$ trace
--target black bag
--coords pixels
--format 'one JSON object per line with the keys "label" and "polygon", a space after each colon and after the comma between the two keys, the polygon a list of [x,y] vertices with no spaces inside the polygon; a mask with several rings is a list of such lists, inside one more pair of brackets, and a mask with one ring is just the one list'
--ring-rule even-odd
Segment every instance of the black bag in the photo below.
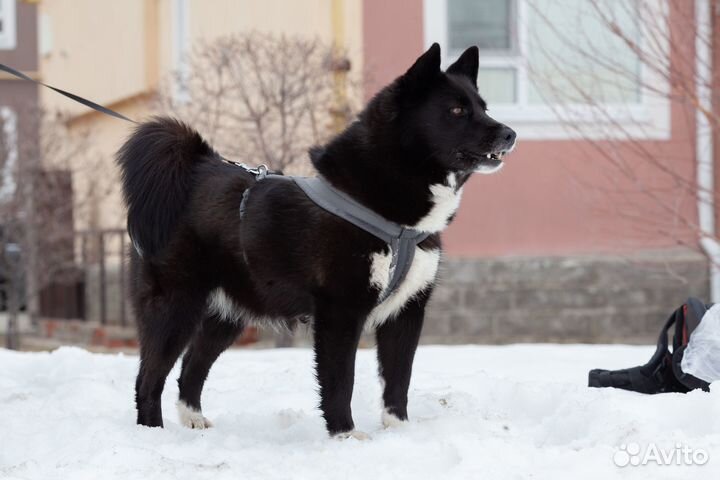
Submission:
{"label": "black bag", "polygon": [[[670,316],[663,328],[658,339],[657,349],[648,363],[642,366],[626,369],[612,371],[600,369],[595,369],[589,372],[589,386],[598,388],[611,387],[634,391],[649,394],[668,392],[680,392],[684,393],[699,388],[709,392],[709,384],[704,381],[682,371],[681,362],[691,334],[700,323],[705,313],[712,306],[692,297]],[[668,332],[674,324],[675,328],[671,353],[668,348]]]}

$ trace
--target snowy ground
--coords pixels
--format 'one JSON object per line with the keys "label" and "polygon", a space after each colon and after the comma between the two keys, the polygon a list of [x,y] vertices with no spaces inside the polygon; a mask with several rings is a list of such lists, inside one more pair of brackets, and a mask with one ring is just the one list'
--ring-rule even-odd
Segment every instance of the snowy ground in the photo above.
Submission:
{"label": "snowy ground", "polygon": [[[645,362],[652,353],[651,347],[526,345],[502,347],[422,347],[418,352],[410,395],[411,423],[396,429],[382,430],[380,423],[379,387],[373,350],[359,353],[353,409],[357,427],[373,436],[369,441],[327,439],[318,410],[310,350],[231,351],[223,355],[211,373],[204,395],[205,412],[217,427],[199,432],[179,426],[174,407],[177,371],[172,373],[163,398],[165,430],[134,426],[133,385],[137,359],[132,356],[91,354],[79,349],[64,348],[49,354],[0,352],[0,479],[157,479],[161,478],[216,479],[398,479],[497,479],[720,478],[720,387],[709,394],[700,392],[646,396],[622,391],[586,389],[586,372],[593,367],[621,368]],[[624,458],[620,446],[634,443],[642,449],[640,457],[654,444],[667,454],[682,446],[705,451],[710,458],[705,465],[616,466],[612,458]]]}

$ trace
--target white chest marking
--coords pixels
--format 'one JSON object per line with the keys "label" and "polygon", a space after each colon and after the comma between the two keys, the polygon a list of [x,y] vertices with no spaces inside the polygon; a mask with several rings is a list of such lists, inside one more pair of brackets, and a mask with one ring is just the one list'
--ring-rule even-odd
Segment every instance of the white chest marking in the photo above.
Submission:
{"label": "white chest marking", "polygon": [[435,184],[430,186],[431,200],[433,205],[428,214],[424,217],[416,224],[410,227],[415,229],[433,233],[438,232],[446,228],[449,222],[450,217],[455,213],[459,206],[463,188],[457,189],[457,180],[454,173],[450,173],[447,178],[445,184]]}
{"label": "white chest marking", "polygon": [[392,261],[392,257],[389,247],[386,252],[380,252],[372,254],[371,259],[371,267],[370,284],[382,292],[388,286],[392,273],[390,268]]}
{"label": "white chest marking", "polygon": [[[397,315],[412,297],[419,293],[434,281],[437,271],[440,258],[440,250],[426,250],[416,247],[413,263],[404,279],[391,295],[373,309],[369,316],[367,326],[371,328],[381,325],[384,321]],[[371,272],[370,281],[372,285],[383,290],[387,287],[390,277],[390,252],[386,253],[374,253],[371,258]]]}

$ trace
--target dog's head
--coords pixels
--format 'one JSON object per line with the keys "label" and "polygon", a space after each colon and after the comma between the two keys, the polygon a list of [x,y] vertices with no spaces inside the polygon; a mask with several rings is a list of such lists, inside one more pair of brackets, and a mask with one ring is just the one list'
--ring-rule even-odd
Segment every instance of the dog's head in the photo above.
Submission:
{"label": "dog's head", "polygon": [[446,170],[464,173],[478,172],[488,174],[498,171],[503,166],[503,158],[515,145],[516,133],[511,129],[487,115],[487,105],[478,92],[477,84],[478,64],[478,47],[469,47],[445,72],[441,71],[440,45],[434,43],[407,71],[376,97],[376,107],[385,115],[391,112],[395,133],[408,150],[431,153],[431,160]]}

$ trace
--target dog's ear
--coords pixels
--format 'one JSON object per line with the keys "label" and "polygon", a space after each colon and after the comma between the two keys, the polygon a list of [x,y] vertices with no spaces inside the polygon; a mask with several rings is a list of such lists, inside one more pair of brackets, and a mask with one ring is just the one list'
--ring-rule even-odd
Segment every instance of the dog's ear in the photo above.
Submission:
{"label": "dog's ear", "polygon": [[322,146],[316,145],[311,147],[308,151],[309,156],[312,164],[314,166],[319,170],[318,166],[322,163],[325,156],[326,149]]}
{"label": "dog's ear", "polygon": [[433,45],[415,61],[415,62],[402,77],[403,84],[411,87],[425,85],[431,80],[440,74],[441,55],[439,43],[433,43]]}
{"label": "dog's ear", "polygon": [[479,51],[477,46],[471,46],[463,52],[456,62],[449,66],[445,73],[460,75],[467,77],[477,88],[478,63],[479,61]]}

